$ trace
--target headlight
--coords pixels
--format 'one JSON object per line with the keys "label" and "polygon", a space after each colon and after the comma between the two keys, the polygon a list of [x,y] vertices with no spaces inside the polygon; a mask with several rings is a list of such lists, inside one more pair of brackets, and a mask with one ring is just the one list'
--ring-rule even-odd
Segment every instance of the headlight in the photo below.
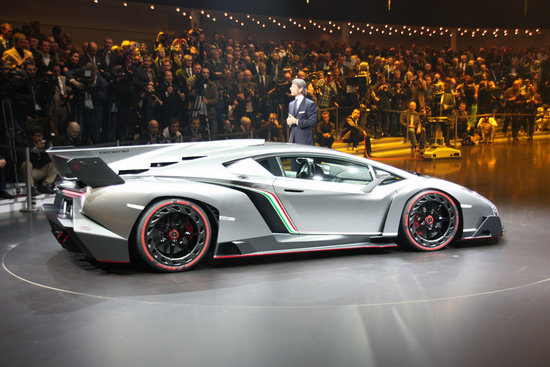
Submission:
{"label": "headlight", "polygon": [[470,190],[470,192],[471,192],[487,204],[491,207],[494,216],[499,216],[498,210],[496,206],[490,201],[486,198],[478,193],[474,191]]}

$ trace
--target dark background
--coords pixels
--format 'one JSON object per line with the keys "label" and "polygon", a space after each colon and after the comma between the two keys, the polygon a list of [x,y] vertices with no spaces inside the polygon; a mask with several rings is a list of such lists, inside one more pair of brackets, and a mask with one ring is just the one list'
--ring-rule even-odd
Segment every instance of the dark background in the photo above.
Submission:
{"label": "dark background", "polygon": [[[308,5],[305,0],[154,0],[130,0],[152,4],[160,4],[202,9],[235,11],[244,13],[329,20],[394,24],[423,25],[439,25],[459,27],[532,27],[549,28],[550,10],[550,0],[457,0],[453,1],[431,0],[416,1],[410,0],[391,0],[391,11],[388,11],[388,0],[310,0]],[[527,11],[524,10],[527,1]]]}

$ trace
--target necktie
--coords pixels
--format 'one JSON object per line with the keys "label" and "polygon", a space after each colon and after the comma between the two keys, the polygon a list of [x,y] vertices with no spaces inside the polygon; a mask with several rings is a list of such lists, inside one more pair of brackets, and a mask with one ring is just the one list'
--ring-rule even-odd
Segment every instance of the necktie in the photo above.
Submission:
{"label": "necktie", "polygon": [[110,61],[110,52],[109,50],[106,54],[105,59],[105,63],[107,67],[109,67]]}
{"label": "necktie", "polygon": [[58,83],[60,91],[60,94],[63,95],[64,95],[64,88],[63,83],[60,77],[58,77]]}

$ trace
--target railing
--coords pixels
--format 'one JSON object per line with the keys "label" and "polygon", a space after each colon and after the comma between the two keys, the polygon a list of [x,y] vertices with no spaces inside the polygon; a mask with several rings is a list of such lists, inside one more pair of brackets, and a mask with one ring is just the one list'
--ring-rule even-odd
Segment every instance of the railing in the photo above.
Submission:
{"label": "railing", "polygon": [[[24,196],[26,194],[26,208],[22,210],[33,212],[38,211],[33,205],[33,190],[30,157],[31,152],[42,152],[45,150],[33,150],[29,148],[23,148],[15,147],[11,144],[9,145],[0,145],[1,150],[8,153],[6,157],[9,165],[4,168],[5,171],[12,169],[13,176],[17,195],[23,195],[18,177],[19,167],[16,157],[25,155],[26,172]],[[495,129],[495,133],[501,134],[505,119],[520,121],[525,123],[525,128],[527,131],[527,119],[533,119],[532,123],[536,124],[535,118],[544,118],[546,132],[550,131],[550,115],[547,110],[544,116],[522,113],[507,114],[505,113],[481,114],[461,116],[474,122],[475,129],[479,119],[485,116],[492,116],[498,123]],[[213,134],[207,133],[203,140],[215,140],[239,138],[256,138],[257,136],[252,128],[249,132],[223,133]],[[341,132],[343,116],[349,115],[354,108],[352,107],[334,107],[319,110],[319,115],[324,111],[328,111],[334,115],[337,133]],[[447,122],[450,129],[448,137],[456,146],[462,137],[458,135],[458,119],[456,115]],[[372,127],[368,124],[369,117],[375,116],[376,111],[370,111],[366,109],[362,109],[361,122],[363,128],[372,132]],[[136,140],[117,141],[87,146],[85,147],[102,147],[132,145],[137,144]],[[386,110],[385,112],[399,114],[404,111],[392,110]],[[280,124],[286,132],[286,119],[280,123]],[[182,136],[182,141],[189,141],[190,137]],[[404,131],[404,142],[406,143],[408,134]]]}

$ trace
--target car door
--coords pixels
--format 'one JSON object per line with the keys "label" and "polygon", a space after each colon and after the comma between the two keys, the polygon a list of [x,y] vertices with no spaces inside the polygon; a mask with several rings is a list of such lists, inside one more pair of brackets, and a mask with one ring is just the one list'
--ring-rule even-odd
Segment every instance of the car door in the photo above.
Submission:
{"label": "car door", "polygon": [[[376,235],[381,233],[385,217],[394,192],[391,186],[378,184],[383,180],[377,180],[373,169],[367,164],[360,164],[351,160],[321,156],[294,155],[278,157],[283,170],[283,175],[276,177],[273,183],[274,190],[282,205],[285,209],[298,232],[302,234],[349,234]],[[309,171],[302,168],[306,164],[310,165]]]}

